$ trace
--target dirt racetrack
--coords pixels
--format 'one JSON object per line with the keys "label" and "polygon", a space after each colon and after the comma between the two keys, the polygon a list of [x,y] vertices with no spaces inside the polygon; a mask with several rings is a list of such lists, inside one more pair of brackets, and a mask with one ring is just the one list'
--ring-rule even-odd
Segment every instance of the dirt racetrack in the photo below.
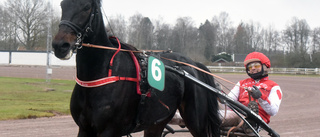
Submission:
{"label": "dirt racetrack", "polygon": [[[320,107],[318,106],[320,103],[320,76],[315,77],[299,76],[284,76],[274,75],[270,74],[270,79],[276,81],[280,86],[284,94],[279,113],[275,116],[271,118],[270,126],[283,137],[320,137]],[[0,121],[0,137],[73,137],[77,135],[77,127],[70,116],[57,116],[59,117],[31,119],[17,120]],[[46,78],[46,68],[39,66],[0,66],[0,77],[17,77]],[[75,67],[53,67],[53,73],[51,77],[54,79],[73,79],[75,72]],[[236,82],[247,77],[245,74],[216,74],[233,82]],[[172,136],[177,137],[191,137],[190,133],[177,133],[172,135],[168,135],[168,137]],[[142,132],[133,134],[134,137],[138,137],[142,136]],[[233,84],[226,84],[228,88],[232,88]],[[261,131],[263,136],[267,136],[265,131]],[[179,127],[172,126],[176,129]]]}

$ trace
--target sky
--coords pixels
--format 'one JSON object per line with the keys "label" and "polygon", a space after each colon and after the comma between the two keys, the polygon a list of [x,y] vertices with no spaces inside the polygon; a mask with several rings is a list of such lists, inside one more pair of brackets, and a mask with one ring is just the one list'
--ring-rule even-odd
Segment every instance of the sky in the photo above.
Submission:
{"label": "sky", "polygon": [[[194,25],[198,26],[207,20],[211,21],[214,16],[219,16],[220,12],[225,12],[229,14],[229,19],[233,22],[233,26],[237,26],[240,22],[249,23],[251,22],[256,23],[260,23],[264,28],[271,26],[279,30],[283,30],[292,19],[292,17],[296,17],[299,19],[305,19],[311,28],[320,27],[320,0],[196,0],[192,1],[180,0],[129,0],[117,0],[113,1],[109,0],[103,0],[103,8],[108,17],[114,17],[119,14],[125,16],[127,19],[134,14],[139,13],[146,17],[148,17],[152,20],[162,18],[164,22],[174,25],[177,18],[182,17],[190,17],[194,20]],[[52,2],[56,12],[61,10],[59,7],[61,0],[48,0]]]}

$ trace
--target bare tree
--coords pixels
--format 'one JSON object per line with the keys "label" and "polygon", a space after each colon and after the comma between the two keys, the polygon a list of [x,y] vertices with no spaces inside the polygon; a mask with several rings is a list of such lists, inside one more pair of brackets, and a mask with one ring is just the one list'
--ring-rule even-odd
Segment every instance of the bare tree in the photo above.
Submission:
{"label": "bare tree", "polygon": [[232,28],[232,23],[229,17],[228,13],[224,12],[222,12],[218,15],[220,16],[214,16],[212,20],[212,24],[217,27],[217,41],[216,43],[218,48],[220,49],[219,52],[226,52],[231,53],[232,49],[232,43],[233,37],[235,32],[233,26]]}
{"label": "bare tree", "polygon": [[5,50],[16,50],[18,46],[16,36],[17,30],[17,26],[12,23],[12,22],[16,22],[17,19],[11,16],[8,11],[7,11],[5,7],[2,7],[0,4],[0,49]]}
{"label": "bare tree", "polygon": [[177,52],[183,53],[187,53],[188,52],[188,48],[192,46],[195,46],[197,41],[196,42],[197,36],[197,29],[193,27],[193,22],[191,18],[189,17],[182,17],[177,19],[177,22],[173,29],[172,37],[171,38],[173,43],[171,45],[173,50]]}
{"label": "bare tree", "polygon": [[7,15],[7,13],[2,6],[1,4],[0,7],[0,41],[4,41],[5,37],[6,39],[5,32],[5,26],[8,24],[5,22]]}
{"label": "bare tree", "polygon": [[255,23],[251,21],[249,24],[246,24],[246,31],[248,35],[248,43],[250,47],[249,46],[249,50],[251,48],[256,51],[258,51],[259,47],[261,50],[263,46],[263,31],[261,25],[259,23]]}
{"label": "bare tree", "polygon": [[289,53],[287,57],[288,64],[292,64],[293,67],[306,67],[310,66],[310,56],[308,53],[308,44],[310,32],[310,29],[306,21],[302,19],[302,20],[297,19],[299,18],[294,17],[289,25],[288,25],[283,33],[283,38],[282,38],[286,44]]}
{"label": "bare tree", "polygon": [[128,36],[128,43],[135,46],[139,48],[138,35],[136,35],[140,33],[140,23],[143,18],[142,14],[138,13],[136,13],[136,14],[130,17],[129,19]]}
{"label": "bare tree", "polygon": [[165,50],[171,48],[169,44],[170,44],[170,37],[172,34],[172,30],[169,24],[163,23],[162,24],[161,20],[156,20],[155,23],[154,40],[156,48],[155,46],[156,49],[161,49]]}
{"label": "bare tree", "polygon": [[217,32],[217,28],[211,24],[207,19],[206,22],[202,25],[200,26],[199,31],[199,44],[202,46],[200,46],[203,50],[204,55],[207,60],[211,60],[211,56],[216,54],[219,53],[216,46]]}
{"label": "bare tree", "polygon": [[[11,15],[15,19],[13,23],[17,28],[17,38],[21,43],[28,50],[32,50],[36,48],[34,47],[45,46],[45,44],[41,44],[41,39],[45,36],[46,32],[46,25],[47,21],[46,19],[48,14],[46,5],[43,0],[17,0],[13,1],[11,0],[7,0],[6,3],[7,7],[6,9]],[[42,43],[45,43],[45,41],[43,42],[42,40]]]}
{"label": "bare tree", "polygon": [[242,22],[241,24],[238,25],[237,30],[234,36],[234,52],[232,53],[245,54],[250,53],[252,50],[253,52],[253,50],[249,42],[250,42],[249,35],[245,26]]}
{"label": "bare tree", "polygon": [[270,26],[265,30],[264,31],[264,42],[263,46],[264,45],[263,49],[267,51],[268,55],[270,55],[277,52],[279,50],[283,50],[283,46],[281,44],[281,40],[280,33],[277,31],[271,26]]}
{"label": "bare tree", "polygon": [[289,52],[304,53],[308,52],[307,51],[307,45],[309,38],[310,32],[310,28],[305,19],[299,20],[298,18],[294,17],[293,17],[291,22],[292,23],[288,25],[284,31],[283,35],[283,39],[286,43],[288,47]]}
{"label": "bare tree", "polygon": [[320,66],[320,27],[313,29],[311,36],[311,43],[310,47],[311,53],[311,61],[313,65],[312,67],[316,67],[319,68]]}
{"label": "bare tree", "polygon": [[115,35],[117,37],[121,40],[125,42],[127,42],[127,31],[126,22],[124,16],[120,15],[116,15],[115,17],[110,18],[109,23],[108,21],[109,25],[108,23],[107,28],[109,33],[111,33],[109,32],[114,33],[110,35]]}
{"label": "bare tree", "polygon": [[312,54],[315,54],[316,52],[320,52],[320,27],[313,29],[312,33],[311,34],[311,49],[310,49]]}
{"label": "bare tree", "polygon": [[56,36],[54,35],[57,34],[59,29],[60,19],[60,14],[59,16],[55,15],[53,15],[52,19],[52,23],[51,23],[52,25],[51,29],[52,27],[52,36]]}
{"label": "bare tree", "polygon": [[151,21],[148,17],[144,17],[141,21],[139,27],[139,33],[137,34],[138,36],[138,47],[140,47],[142,49],[154,49],[152,48],[156,46],[153,46],[153,35],[154,27]]}

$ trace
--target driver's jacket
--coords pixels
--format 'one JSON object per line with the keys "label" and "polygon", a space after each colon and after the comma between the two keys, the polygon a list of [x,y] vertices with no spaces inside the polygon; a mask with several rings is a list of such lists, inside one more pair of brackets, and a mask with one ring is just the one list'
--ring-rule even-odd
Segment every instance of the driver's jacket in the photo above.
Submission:
{"label": "driver's jacket", "polygon": [[[243,88],[242,87],[252,88],[253,85],[257,86],[260,90],[262,94],[261,99],[260,97],[257,101],[259,105],[259,114],[263,120],[267,123],[271,122],[270,121],[270,116],[273,116],[277,114],[281,102],[282,96],[282,92],[278,84],[271,80],[270,81],[268,77],[265,77],[260,80],[255,81],[254,79],[250,78],[243,80],[239,81],[236,85],[231,91],[228,95],[235,100],[237,100],[241,103],[246,106],[248,106],[249,100],[249,96],[247,91]],[[251,96],[251,100],[255,100],[252,98]]]}

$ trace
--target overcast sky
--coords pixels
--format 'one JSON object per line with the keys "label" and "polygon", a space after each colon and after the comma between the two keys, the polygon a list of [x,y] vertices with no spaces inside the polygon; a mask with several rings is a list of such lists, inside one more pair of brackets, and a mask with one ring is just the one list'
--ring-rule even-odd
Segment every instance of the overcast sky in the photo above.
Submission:
{"label": "overcast sky", "polygon": [[[104,9],[107,16],[114,16],[118,14],[124,15],[127,18],[137,13],[141,13],[143,16],[148,17],[152,20],[153,19],[163,18],[164,22],[174,25],[177,18],[188,16],[192,18],[197,27],[207,19],[211,21],[212,17],[217,16],[222,12],[227,12],[234,26],[238,25],[242,21],[246,23],[252,22],[259,22],[263,27],[267,27],[272,24],[277,29],[284,29],[287,23],[291,21],[292,17],[296,17],[299,19],[305,19],[311,28],[320,27],[320,0],[196,0],[192,1],[186,0],[118,0],[102,0]],[[52,0],[55,10],[60,10],[60,4],[61,0]]]}

